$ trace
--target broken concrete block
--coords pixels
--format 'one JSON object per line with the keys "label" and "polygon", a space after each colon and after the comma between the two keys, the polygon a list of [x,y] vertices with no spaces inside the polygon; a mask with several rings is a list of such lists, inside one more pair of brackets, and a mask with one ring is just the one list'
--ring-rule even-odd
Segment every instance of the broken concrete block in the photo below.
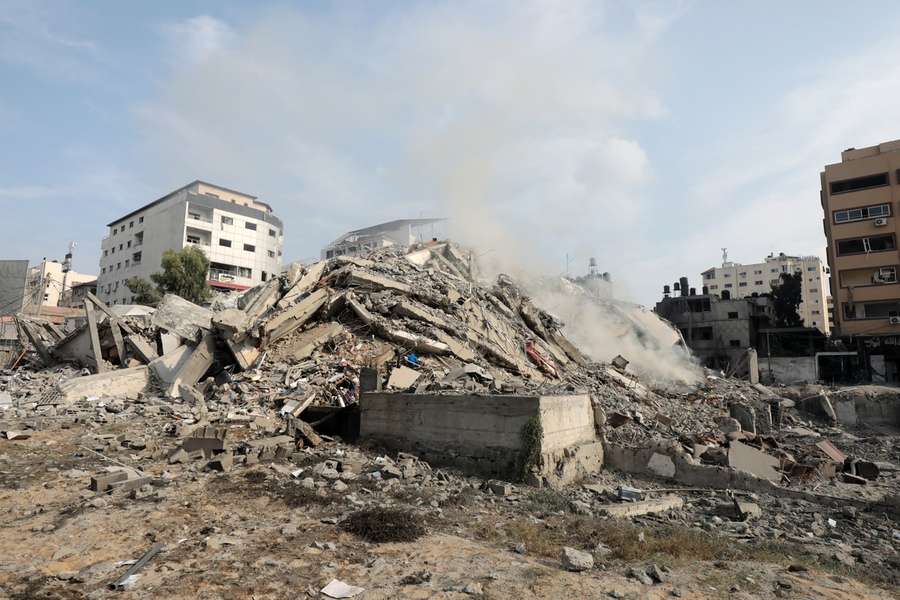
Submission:
{"label": "broken concrete block", "polygon": [[400,301],[393,310],[396,314],[425,322],[441,329],[447,329],[449,326],[446,321],[434,314],[424,306],[408,299]]}
{"label": "broken concrete block", "polygon": [[717,423],[721,431],[726,434],[740,432],[742,431],[741,423],[736,419],[732,417],[721,417],[717,419]]}
{"label": "broken concrete block", "polygon": [[270,343],[285,336],[305,324],[327,300],[329,293],[327,287],[315,291],[295,305],[280,312],[267,321],[263,327],[265,335]]}
{"label": "broken concrete block", "polygon": [[411,287],[406,284],[392,280],[388,278],[357,269],[351,269],[347,276],[347,283],[351,286],[355,286],[375,290],[382,290],[387,289],[397,291],[407,295],[411,292]]}
{"label": "broken concrete block", "polygon": [[181,337],[177,335],[159,330],[157,342],[158,354],[160,356],[166,355],[174,351],[184,343]]}
{"label": "broken concrete block", "polygon": [[241,370],[248,370],[255,364],[261,353],[257,345],[259,343],[253,337],[245,336],[237,340],[229,339],[225,342],[230,351]]}
{"label": "broken concrete block", "polygon": [[777,483],[781,481],[781,475],[777,469],[780,465],[779,460],[761,451],[735,440],[730,445],[728,453],[728,464],[734,469],[747,472],[757,476]]}
{"label": "broken concrete block", "polygon": [[57,385],[61,400],[65,402],[72,402],[92,397],[113,396],[136,398],[145,390],[150,381],[150,373],[147,365],[125,369],[121,369],[93,375],[77,377],[61,382]]}
{"label": "broken concrete block", "polygon": [[675,464],[671,457],[660,453],[653,453],[647,465],[648,469],[659,477],[667,478],[671,478],[675,476],[676,470]]}
{"label": "broken concrete block", "polygon": [[295,285],[278,301],[277,306],[282,309],[286,308],[308,292],[319,282],[326,266],[326,261],[320,261],[308,267],[305,273]]}
{"label": "broken concrete block", "polygon": [[763,513],[760,507],[757,503],[737,500],[736,497],[733,501],[734,513],[737,518],[742,521],[758,518]]}
{"label": "broken concrete block", "polygon": [[315,431],[312,426],[301,419],[290,417],[287,422],[287,433],[295,438],[302,437],[309,445],[314,447],[319,446],[322,442],[321,438]]}
{"label": "broken concrete block", "polygon": [[147,365],[159,356],[150,344],[140,335],[136,334],[132,334],[127,337],[126,340],[133,353],[139,357]]}
{"label": "broken concrete block", "polygon": [[742,431],[753,433],[757,433],[756,424],[756,415],[754,409],[747,404],[735,402],[729,405],[729,409],[731,417],[737,420],[740,424]]}
{"label": "broken concrete block", "polygon": [[157,380],[166,388],[171,387],[175,379],[176,375],[190,357],[192,349],[190,345],[181,345],[154,360],[149,364],[149,368]]}
{"label": "broken concrete block", "polygon": [[286,351],[291,353],[295,360],[300,361],[310,357],[316,350],[337,337],[345,331],[341,323],[333,322],[319,324],[297,335],[289,341],[289,346]]}
{"label": "broken concrete block", "polygon": [[229,472],[233,465],[233,455],[229,452],[225,452],[217,455],[206,464],[206,469],[222,472]]}
{"label": "broken concrete block", "polygon": [[151,319],[151,324],[188,340],[197,340],[202,332],[211,330],[213,313],[208,309],[201,307],[173,294],[166,294],[158,305]]}
{"label": "broken concrete block", "polygon": [[195,385],[211,367],[214,361],[215,341],[212,333],[206,333],[200,342],[195,348],[189,349],[190,354],[183,360],[172,378],[171,384],[166,391],[168,397],[175,397],[181,385]]}
{"label": "broken concrete block", "polygon": [[214,313],[212,317],[212,324],[224,339],[229,340],[245,334],[251,325],[245,312],[236,308],[229,308]]}
{"label": "broken concrete block", "polygon": [[393,369],[389,378],[387,385],[389,389],[405,390],[410,388],[419,378],[421,374],[420,372],[405,366],[400,366]]}
{"label": "broken concrete block", "polygon": [[606,514],[613,517],[622,518],[658,513],[680,508],[684,506],[684,500],[680,497],[671,495],[656,499],[631,502],[603,504],[598,508],[599,512]]}
{"label": "broken concrete block", "polygon": [[31,433],[26,431],[16,430],[8,430],[4,432],[4,434],[6,439],[12,441],[20,441],[29,439],[31,437]]}
{"label": "broken concrete block", "polygon": [[593,557],[590,553],[577,550],[570,547],[563,547],[560,557],[560,560],[564,569],[569,571],[578,572],[590,570],[594,567],[594,561]]}

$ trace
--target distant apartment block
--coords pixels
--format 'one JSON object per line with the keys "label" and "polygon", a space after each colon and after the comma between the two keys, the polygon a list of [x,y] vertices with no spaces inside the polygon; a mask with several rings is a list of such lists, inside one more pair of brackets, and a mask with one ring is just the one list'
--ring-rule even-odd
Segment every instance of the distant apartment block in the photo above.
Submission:
{"label": "distant apartment block", "polygon": [[897,271],[900,266],[897,241],[900,224],[894,212],[900,199],[900,139],[869,147],[844,150],[841,155],[841,162],[825,166],[821,176],[821,202],[824,212],[824,227],[827,240],[827,255],[832,274],[831,281],[835,326],[841,336],[862,336],[871,337],[900,336],[900,284]]}
{"label": "distant apartment block", "polygon": [[65,305],[65,301],[71,294],[71,290],[75,285],[96,281],[96,275],[83,274],[70,270],[66,271],[68,261],[62,262],[44,259],[40,264],[30,268],[26,284],[25,306],[47,306],[56,307]]}
{"label": "distant apartment block", "polygon": [[321,250],[321,258],[326,259],[338,256],[363,256],[380,248],[395,246],[405,248],[417,242],[422,242],[437,238],[446,238],[443,226],[445,219],[407,219],[397,220],[349,232],[338,238]]}
{"label": "distant apartment block", "polygon": [[210,260],[209,283],[214,288],[244,290],[281,273],[283,238],[283,225],[270,206],[251,195],[197,180],[109,223],[107,236],[102,240],[97,295],[108,304],[129,304],[134,296],[125,283],[132,277],[149,278],[150,274],[159,271],[163,253],[168,249],[179,250],[190,245],[201,248]]}
{"label": "distant apartment block", "polygon": [[831,328],[828,313],[828,280],[829,270],[817,256],[791,256],[783,253],[769,255],[762,263],[742,264],[727,261],[727,256],[721,266],[708,269],[701,274],[704,288],[711,294],[737,299],[770,293],[773,287],[781,283],[780,277],[782,273],[802,275],[801,300],[798,312],[803,320],[804,326],[817,328],[824,334],[829,335]]}

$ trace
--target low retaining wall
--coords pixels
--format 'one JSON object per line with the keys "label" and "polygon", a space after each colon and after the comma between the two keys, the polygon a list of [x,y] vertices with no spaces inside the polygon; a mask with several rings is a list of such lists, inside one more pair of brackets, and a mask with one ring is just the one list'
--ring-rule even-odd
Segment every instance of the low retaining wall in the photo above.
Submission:
{"label": "low retaining wall", "polygon": [[[603,447],[596,437],[592,405],[588,395],[542,396],[399,394],[369,392],[360,399],[360,437],[412,452],[437,465],[450,465],[471,473],[511,480],[520,479],[525,456],[536,451],[540,456],[539,472],[543,482],[556,486],[570,482],[602,466]],[[523,433],[530,424],[540,424],[543,434],[538,448],[530,448]]]}
{"label": "low retaining wall", "polygon": [[785,498],[800,499],[822,505],[840,507],[848,505],[867,510],[876,510],[900,516],[900,496],[885,496],[881,501],[861,500],[831,496],[786,488],[748,473],[725,467],[698,464],[679,452],[671,444],[662,443],[655,447],[635,448],[607,444],[604,453],[605,466],[629,473],[666,479],[693,487],[741,490],[769,494]]}

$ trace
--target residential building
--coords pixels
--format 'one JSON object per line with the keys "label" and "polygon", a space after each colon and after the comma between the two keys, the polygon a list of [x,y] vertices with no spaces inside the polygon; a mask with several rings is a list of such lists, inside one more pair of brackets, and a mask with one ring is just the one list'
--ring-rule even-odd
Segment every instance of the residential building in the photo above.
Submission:
{"label": "residential building", "polygon": [[26,288],[25,306],[42,306],[57,307],[62,305],[61,302],[70,292],[73,285],[96,280],[96,275],[78,273],[68,269],[69,260],[62,262],[44,259],[41,263],[30,269],[26,282]]}
{"label": "residential building", "polygon": [[900,195],[900,139],[877,145],[858,149],[852,148],[841,152],[841,162],[825,166],[821,176],[821,202],[824,212],[824,227],[827,240],[827,254],[832,273],[831,294],[834,299],[836,329],[842,337],[861,337],[900,336],[900,285],[897,278],[900,256],[896,247],[900,223],[894,214]]}
{"label": "residential building", "polygon": [[96,278],[92,280],[75,284],[71,288],[63,297],[60,302],[60,306],[71,307],[82,307],[84,301],[87,297],[89,293],[96,295],[97,291],[97,283]]}
{"label": "residential building", "polygon": [[739,374],[747,370],[747,350],[757,347],[758,330],[771,324],[773,316],[770,298],[762,296],[739,298],[729,298],[714,294],[696,294],[694,289],[688,288],[686,277],[675,285],[676,296],[669,296],[669,286],[664,286],[664,298],[656,304],[655,312],[672,323],[681,333],[686,344],[704,365],[713,368],[729,369]]}
{"label": "residential building", "polygon": [[0,316],[13,315],[22,310],[28,291],[28,282],[29,269],[27,260],[0,260]]}
{"label": "residential building", "polygon": [[763,262],[750,264],[735,263],[727,261],[727,254],[723,252],[723,261],[721,266],[708,269],[701,274],[703,286],[710,294],[736,299],[771,293],[773,287],[781,284],[780,274],[802,274],[801,301],[798,312],[805,326],[817,328],[827,336],[831,329],[827,313],[828,283],[829,269],[818,256],[793,256],[782,253],[768,255]]}
{"label": "residential building", "polygon": [[445,219],[431,218],[427,219],[401,219],[349,232],[338,238],[322,249],[321,254],[322,260],[336,256],[364,256],[371,252],[380,248],[394,246],[406,248],[415,243],[446,237],[443,227]]}
{"label": "residential building", "polygon": [[190,245],[201,248],[210,260],[209,283],[215,289],[247,289],[281,273],[283,238],[283,224],[269,205],[248,194],[197,180],[173,191],[109,223],[107,235],[102,241],[97,296],[108,304],[130,304],[134,296],[125,283],[132,277],[149,278],[150,274],[159,271],[163,253],[168,249],[179,250]]}

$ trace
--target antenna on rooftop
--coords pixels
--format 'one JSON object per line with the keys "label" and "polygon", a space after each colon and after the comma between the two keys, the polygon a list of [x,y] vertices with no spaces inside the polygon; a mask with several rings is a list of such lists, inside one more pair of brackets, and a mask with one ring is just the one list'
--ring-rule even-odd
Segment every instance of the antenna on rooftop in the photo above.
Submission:
{"label": "antenna on rooftop", "polygon": [[722,258],[723,266],[727,265],[728,259],[727,248],[723,247],[722,250]]}

